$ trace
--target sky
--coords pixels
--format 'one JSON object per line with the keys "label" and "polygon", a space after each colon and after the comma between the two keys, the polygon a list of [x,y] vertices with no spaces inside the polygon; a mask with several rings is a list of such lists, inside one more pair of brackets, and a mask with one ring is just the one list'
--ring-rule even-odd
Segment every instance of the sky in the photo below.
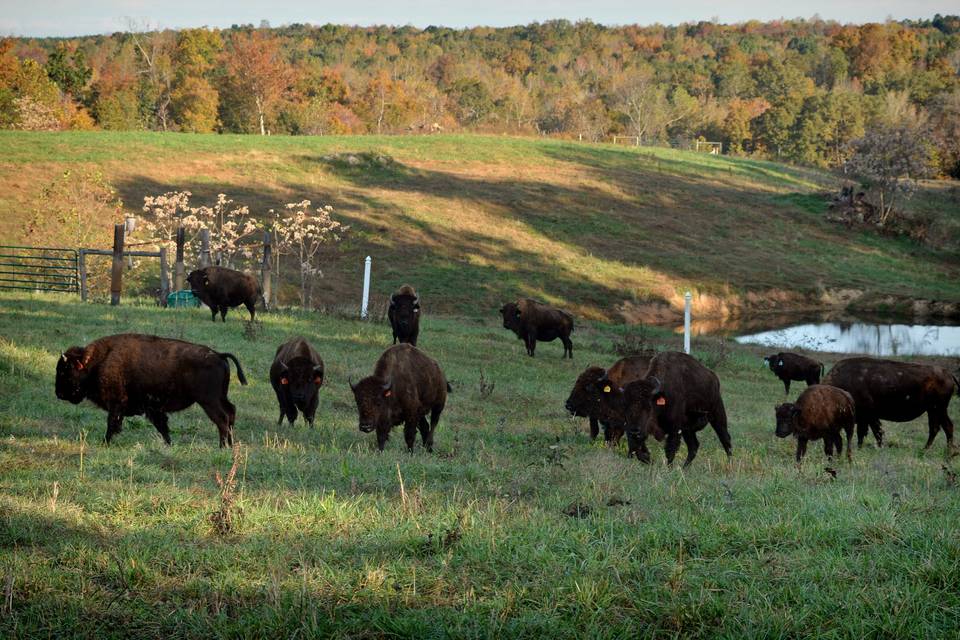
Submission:
{"label": "sky", "polygon": [[218,2],[189,0],[0,0],[0,35],[29,36],[66,36],[108,33],[126,29],[130,19],[153,28],[228,27],[232,24],[260,24],[263,19],[275,26],[297,22],[315,24],[446,26],[506,26],[557,19],[579,20],[588,19],[601,24],[674,24],[685,22],[717,20],[724,23],[814,16],[846,23],[874,22],[889,19],[930,18],[935,14],[960,14],[960,4],[955,0],[810,0],[803,2],[745,0],[735,3],[721,3],[714,0],[577,0],[422,0],[385,2],[372,0],[287,0],[283,1],[245,0]]}

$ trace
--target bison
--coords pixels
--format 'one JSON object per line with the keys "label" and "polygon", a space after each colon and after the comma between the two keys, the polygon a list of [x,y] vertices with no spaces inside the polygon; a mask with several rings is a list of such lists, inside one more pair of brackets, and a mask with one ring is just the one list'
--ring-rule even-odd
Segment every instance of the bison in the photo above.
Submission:
{"label": "bison", "polygon": [[788,352],[781,352],[764,358],[764,361],[770,369],[784,384],[785,394],[789,394],[791,381],[805,381],[808,386],[820,383],[824,368],[823,363],[802,355]]}
{"label": "bison", "polygon": [[294,422],[299,411],[312,428],[319,399],[319,389],[324,383],[324,363],[316,351],[302,336],[291,339],[279,346],[269,372],[270,382],[276,394],[280,409],[280,414],[277,425],[281,424],[285,416],[291,426]]}
{"label": "bison", "polygon": [[191,272],[187,278],[194,295],[211,309],[214,322],[219,311],[223,323],[229,308],[245,305],[250,314],[250,320],[254,321],[256,301],[263,299],[262,290],[259,283],[254,277],[238,271],[218,266],[209,266]]}
{"label": "bison", "polygon": [[120,334],[101,338],[84,347],[74,346],[61,355],[57,364],[55,388],[57,398],[77,404],[87,399],[108,412],[106,443],[122,430],[122,423],[125,416],[144,415],[153,424],[167,444],[171,443],[167,413],[184,410],[197,402],[219,430],[220,446],[232,445],[232,433],[237,411],[227,397],[230,377],[228,359],[234,362],[240,383],[246,386],[247,382],[237,357],[229,353],[220,353],[201,345],[149,335],[133,334]]}
{"label": "bison", "polygon": [[572,343],[570,335],[574,328],[573,317],[567,312],[551,307],[530,299],[524,298],[503,305],[500,310],[503,320],[503,327],[512,331],[525,343],[527,354],[533,358],[537,341],[549,342],[559,338],[564,346],[563,358],[568,356],[572,359]]}
{"label": "bison", "polygon": [[[420,432],[423,446],[429,451],[433,449],[434,432],[446,402],[447,393],[452,390],[437,362],[412,345],[400,344],[388,348],[377,361],[372,375],[350,385],[357,403],[360,431],[366,433],[376,431],[378,449],[382,452],[393,426],[403,423],[405,440],[409,450],[413,451],[418,427]],[[428,424],[427,413],[431,417]]]}
{"label": "bison", "polygon": [[776,406],[776,436],[782,438],[795,435],[797,439],[796,460],[799,465],[806,451],[808,441],[822,438],[824,442],[824,452],[828,457],[832,457],[834,448],[839,456],[843,450],[842,431],[846,433],[848,461],[852,461],[852,440],[855,421],[855,403],[853,397],[846,391],[829,385],[815,384],[809,386],[800,395],[795,403],[786,403]]}
{"label": "bison", "polygon": [[421,310],[419,297],[415,290],[409,285],[404,285],[391,295],[388,316],[393,331],[393,344],[399,343],[408,343],[416,347],[419,331],[419,323]]}
{"label": "bison", "polygon": [[[574,416],[589,417],[591,439],[595,440],[599,432],[598,406],[602,395],[601,388],[598,383],[606,377],[620,387],[642,377],[646,372],[651,359],[651,355],[637,355],[626,357],[616,362],[607,370],[597,366],[588,367],[578,377],[564,407]],[[617,444],[624,433],[624,425],[620,423],[611,424],[603,423],[605,442]]]}
{"label": "bison", "polygon": [[882,446],[883,432],[880,421],[908,422],[927,412],[929,433],[925,449],[931,446],[938,431],[942,428],[946,436],[948,452],[952,445],[954,426],[948,415],[948,408],[952,395],[960,392],[960,382],[950,373],[941,367],[893,361],[868,357],[854,357],[838,361],[824,379],[822,383],[840,388],[850,393],[855,402],[858,446],[861,446],[869,428],[877,439],[878,446]]}
{"label": "bison", "polygon": [[651,432],[658,441],[666,438],[665,449],[668,464],[672,463],[682,438],[688,447],[684,468],[695,459],[699,444],[696,434],[710,422],[728,457],[732,454],[731,440],[727,427],[727,418],[720,392],[719,380],[715,374],[689,355],[677,352],[663,352],[653,358],[644,377],[621,387],[607,376],[599,382],[602,394],[598,412],[600,420],[614,424],[621,423],[625,425],[630,455],[644,462],[651,460],[644,440]]}

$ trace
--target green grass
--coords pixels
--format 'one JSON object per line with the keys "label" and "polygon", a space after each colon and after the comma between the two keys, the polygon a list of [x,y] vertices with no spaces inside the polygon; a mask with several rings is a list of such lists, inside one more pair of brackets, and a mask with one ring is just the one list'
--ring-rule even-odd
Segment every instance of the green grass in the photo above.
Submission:
{"label": "green grass", "polygon": [[[558,343],[540,344],[535,360],[525,357],[520,342],[489,318],[424,317],[420,346],[438,360],[455,387],[437,432],[436,453],[407,453],[397,432],[380,455],[371,436],[359,433],[347,378],[365,376],[390,338],[385,324],[306,313],[264,313],[262,333],[250,341],[236,313],[214,325],[205,310],[162,311],[152,307],[83,305],[68,297],[3,294],[0,306],[0,587],[10,578],[12,609],[0,600],[1,637],[531,637],[947,637],[955,634],[960,613],[960,541],[955,535],[960,489],[944,470],[943,437],[924,455],[925,421],[886,425],[891,448],[856,450],[852,466],[836,460],[837,479],[825,474],[822,449],[812,446],[801,472],[793,466],[793,443],[773,437],[773,406],[783,398],[780,382],[761,367],[758,352],[730,345],[728,358],[718,358],[715,342],[695,343],[695,351],[718,365],[736,453],[729,463],[708,428],[699,457],[688,471],[665,467],[658,446],[649,468],[588,439],[584,422],[567,417],[561,406],[577,373],[588,364],[614,362],[611,344],[626,329],[582,322],[574,334],[575,361],[562,361]],[[216,430],[196,407],[170,417],[174,446],[164,446],[145,419],[131,418],[112,446],[102,445],[106,414],[87,403],[77,406],[55,400],[52,374],[61,349],[128,329],[182,338],[238,354],[252,384],[231,387],[241,448],[237,529],[226,537],[214,533],[209,516],[220,504],[212,472],[230,467],[230,452],[217,448]],[[277,407],[265,376],[277,343],[296,333],[308,336],[328,365],[317,428],[275,426]],[[479,395],[480,370],[496,387],[488,399]],[[660,347],[679,347],[678,336],[653,332]],[[563,514],[575,502],[590,508],[582,519]]]}
{"label": "green grass", "polygon": [[[915,200],[918,214],[933,217],[931,246],[826,223],[826,192],[837,189],[837,178],[824,172],[769,162],[659,149],[587,144],[561,140],[470,135],[305,137],[88,132],[56,133],[0,132],[0,179],[8,186],[0,196],[0,243],[24,243],[23,222],[42,187],[63,169],[97,167],[116,186],[128,212],[139,212],[144,197],[172,190],[189,189],[197,202],[210,202],[222,191],[260,213],[303,198],[335,206],[337,218],[353,227],[342,244],[322,254],[323,281],[315,289],[321,306],[356,299],[364,256],[373,255],[374,293],[381,300],[406,280],[417,286],[436,310],[458,315],[480,315],[521,294],[551,300],[585,317],[610,321],[651,321],[666,308],[678,313],[685,289],[697,292],[700,315],[809,308],[833,298],[837,289],[863,293],[861,302],[889,298],[960,302],[960,261],[957,253],[960,212],[953,189],[930,186]],[[369,164],[353,167],[327,158],[344,153],[388,155],[396,162],[384,167]],[[104,224],[102,245],[109,244],[109,228]],[[289,287],[283,294],[291,301],[295,292]]]}

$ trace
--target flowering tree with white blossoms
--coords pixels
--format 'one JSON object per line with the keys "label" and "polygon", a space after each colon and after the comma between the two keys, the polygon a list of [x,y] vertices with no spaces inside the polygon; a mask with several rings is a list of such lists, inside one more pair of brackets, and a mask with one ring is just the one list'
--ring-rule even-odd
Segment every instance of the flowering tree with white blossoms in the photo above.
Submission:
{"label": "flowering tree with white blossoms", "polygon": [[285,209],[290,212],[286,217],[271,209],[270,213],[275,241],[276,257],[276,272],[279,278],[280,257],[284,254],[295,256],[299,262],[301,285],[301,305],[305,307],[309,305],[314,281],[316,277],[322,277],[322,272],[317,264],[317,256],[322,246],[331,242],[339,241],[342,233],[350,228],[331,218],[332,206],[319,206],[311,213],[311,200],[304,200],[299,202],[285,205]]}

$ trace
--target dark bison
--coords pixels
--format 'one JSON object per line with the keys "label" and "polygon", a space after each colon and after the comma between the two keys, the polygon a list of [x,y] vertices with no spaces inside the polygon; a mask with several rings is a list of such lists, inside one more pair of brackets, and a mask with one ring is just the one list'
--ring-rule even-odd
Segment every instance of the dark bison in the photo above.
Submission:
{"label": "dark bison", "polygon": [[240,384],[247,385],[246,379],[239,362],[233,354],[217,352],[205,346],[147,335],[133,334],[120,334],[101,338],[84,347],[74,346],[62,354],[57,364],[55,390],[58,398],[77,405],[86,398],[108,412],[106,439],[108,443],[121,430],[124,416],[145,415],[156,428],[166,443],[170,443],[167,413],[182,411],[195,403],[199,404],[218,428],[221,447],[232,444],[232,433],[236,415],[235,407],[227,398],[230,376],[228,358],[235,363]]}
{"label": "dark bison", "polygon": [[695,458],[699,445],[696,433],[710,423],[729,457],[732,451],[731,439],[727,427],[727,419],[717,376],[691,356],[677,352],[663,352],[653,358],[644,377],[621,387],[607,377],[600,381],[602,396],[599,406],[599,419],[613,424],[624,423],[628,439],[629,454],[644,462],[650,462],[650,455],[645,442],[647,435],[652,433],[657,440],[666,438],[665,451],[668,463],[672,463],[682,438],[687,446],[687,456],[684,466],[688,466]]}
{"label": "dark bison", "polygon": [[564,346],[564,357],[569,356],[572,360],[572,343],[570,335],[574,328],[573,318],[569,313],[543,304],[530,299],[524,298],[514,302],[504,304],[500,309],[504,327],[514,332],[525,344],[528,355],[533,358],[537,341],[549,342],[559,338]]}
{"label": "dark bison", "polygon": [[776,406],[776,436],[783,438],[793,435],[797,437],[796,460],[799,464],[806,452],[808,441],[823,438],[825,455],[831,458],[835,447],[838,455],[843,451],[842,431],[846,433],[847,443],[847,458],[852,461],[852,442],[855,419],[855,405],[853,397],[846,391],[829,385],[813,384],[802,392],[795,403],[786,403]]}
{"label": "dark bison", "polygon": [[190,272],[187,278],[193,294],[211,309],[213,322],[219,312],[224,323],[229,308],[245,305],[250,314],[251,322],[255,317],[255,306],[257,301],[262,299],[262,291],[259,283],[254,277],[238,271],[218,266],[210,266]]}
{"label": "dark bison", "polygon": [[324,381],[324,365],[322,359],[312,346],[302,336],[288,340],[278,348],[269,372],[270,382],[276,394],[280,409],[278,427],[286,416],[291,426],[295,421],[299,411],[312,428],[319,399],[319,389]]}
{"label": "dark bison", "polygon": [[808,386],[820,383],[824,368],[823,363],[802,355],[788,352],[782,352],[763,358],[770,370],[784,383],[785,393],[789,393],[791,381],[805,381]]}
{"label": "dark bison", "polygon": [[824,379],[822,383],[841,388],[850,393],[855,402],[858,446],[862,446],[868,427],[877,439],[878,446],[882,446],[883,431],[880,420],[906,422],[917,418],[927,412],[929,435],[925,448],[931,447],[938,431],[942,428],[946,436],[948,452],[952,445],[954,426],[948,415],[948,407],[952,395],[960,392],[960,384],[952,374],[940,367],[865,357],[855,357],[838,361]]}
{"label": "dark bison", "polygon": [[421,310],[419,297],[415,290],[409,285],[404,285],[391,295],[388,316],[393,331],[393,343],[408,343],[416,346],[419,332],[419,323]]}
{"label": "dark bison", "polygon": [[[382,451],[393,426],[403,423],[405,440],[409,450],[413,450],[418,427],[424,448],[432,452],[435,429],[443,410],[450,387],[437,362],[410,344],[400,344],[387,349],[378,360],[372,375],[350,385],[356,400],[359,416],[359,430],[365,433],[376,431],[378,449]],[[428,424],[427,413],[431,417]]]}
{"label": "dark bison", "polygon": [[[619,360],[606,370],[601,367],[593,366],[586,368],[577,379],[565,404],[567,411],[576,416],[589,418],[591,439],[596,439],[600,425],[598,414],[602,388],[599,384],[605,377],[620,388],[644,376],[650,364],[651,355],[629,356]],[[603,423],[605,442],[617,444],[624,433],[624,425],[620,423],[611,424]]]}

